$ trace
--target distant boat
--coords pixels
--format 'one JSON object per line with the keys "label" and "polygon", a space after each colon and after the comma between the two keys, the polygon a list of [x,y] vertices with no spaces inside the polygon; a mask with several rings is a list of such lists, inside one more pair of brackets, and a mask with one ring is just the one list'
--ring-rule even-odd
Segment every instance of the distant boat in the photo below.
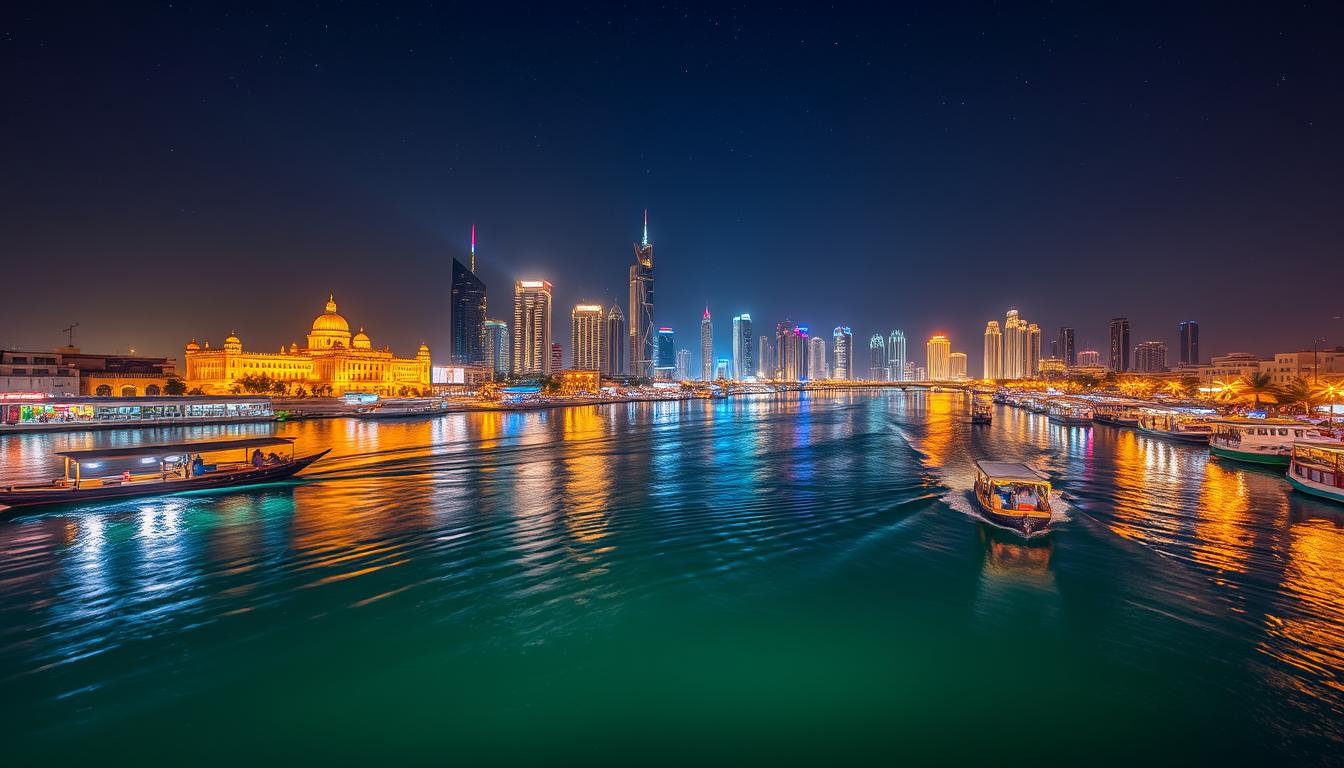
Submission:
{"label": "distant boat", "polygon": [[1037,472],[1024,464],[1008,462],[976,461],[977,474],[974,491],[984,519],[993,525],[1017,532],[1029,538],[1049,532],[1051,519],[1050,499],[1051,487],[1049,482]]}
{"label": "distant boat", "polygon": [[1093,410],[1088,406],[1079,404],[1069,401],[1051,401],[1047,407],[1048,419],[1053,422],[1065,425],[1091,425],[1093,418]]}
{"label": "distant boat", "polygon": [[987,403],[977,401],[973,406],[971,418],[972,424],[983,424],[987,425],[992,423],[993,414],[992,407]]}
{"label": "distant boat", "polygon": [[1135,406],[1107,403],[1099,403],[1093,406],[1093,422],[1114,426],[1137,427],[1141,413]]}
{"label": "distant boat", "polygon": [[[260,437],[242,439],[56,452],[64,461],[64,474],[45,484],[33,485],[10,485],[0,490],[0,503],[8,507],[33,507],[222,489],[277,481],[291,477],[328,453],[330,449],[301,457],[295,457],[292,438]],[[249,452],[279,446],[288,447],[288,456],[276,456],[275,460],[254,463]],[[193,456],[203,458],[207,454],[229,453],[241,451],[237,461],[193,464]]]}
{"label": "distant boat", "polygon": [[1209,440],[1210,453],[1221,458],[1248,463],[1287,467],[1290,463],[1294,442],[1309,441],[1334,445],[1344,445],[1341,441],[1329,439],[1319,434],[1318,428],[1305,422],[1283,419],[1230,419],[1213,422],[1214,431]]}
{"label": "distant boat", "polygon": [[1334,443],[1303,441],[1294,443],[1291,454],[1289,468],[1286,477],[1293,488],[1301,492],[1344,504],[1344,446]]}
{"label": "distant boat", "polygon": [[356,408],[353,415],[359,418],[370,419],[378,419],[429,416],[447,412],[447,403],[443,400],[437,399],[429,402],[419,401],[403,403],[392,401],[381,401],[375,404],[362,406]]}
{"label": "distant boat", "polygon": [[1147,410],[1141,414],[1137,426],[1140,431],[1152,435],[1189,443],[1207,444],[1214,428],[1208,418],[1181,412]]}

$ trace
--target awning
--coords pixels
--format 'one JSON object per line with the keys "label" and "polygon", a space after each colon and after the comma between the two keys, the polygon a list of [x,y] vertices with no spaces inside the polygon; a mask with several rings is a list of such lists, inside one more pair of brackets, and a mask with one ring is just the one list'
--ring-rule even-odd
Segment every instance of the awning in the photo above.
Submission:
{"label": "awning", "polygon": [[77,462],[168,455],[176,455],[256,448],[280,445],[292,445],[294,438],[274,437],[257,437],[241,439],[209,441],[205,442],[146,445],[132,447],[65,451],[55,452],[55,455],[65,457]]}

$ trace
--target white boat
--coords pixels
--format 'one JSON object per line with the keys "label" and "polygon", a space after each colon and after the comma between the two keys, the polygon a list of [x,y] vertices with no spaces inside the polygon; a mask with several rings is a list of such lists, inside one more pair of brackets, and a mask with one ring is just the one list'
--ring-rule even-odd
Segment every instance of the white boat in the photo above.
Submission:
{"label": "white boat", "polygon": [[1093,411],[1089,406],[1069,401],[1051,401],[1048,406],[1048,419],[1053,422],[1065,425],[1091,425],[1093,418]]}
{"label": "white boat", "polygon": [[1290,463],[1286,477],[1290,484],[1298,491],[1344,504],[1344,444],[1309,441],[1295,442],[1290,457]]}
{"label": "white boat", "polygon": [[389,400],[381,400],[377,403],[356,408],[353,415],[359,418],[368,419],[403,418],[407,417],[430,416],[446,412],[448,404],[443,399],[436,398],[429,400],[417,400],[400,402]]}
{"label": "white boat", "polygon": [[1342,442],[1320,434],[1319,429],[1313,425],[1299,421],[1283,419],[1231,419],[1212,422],[1214,429],[1209,441],[1210,451],[1215,456],[1242,462],[1288,467],[1295,442],[1308,441],[1337,445]]}

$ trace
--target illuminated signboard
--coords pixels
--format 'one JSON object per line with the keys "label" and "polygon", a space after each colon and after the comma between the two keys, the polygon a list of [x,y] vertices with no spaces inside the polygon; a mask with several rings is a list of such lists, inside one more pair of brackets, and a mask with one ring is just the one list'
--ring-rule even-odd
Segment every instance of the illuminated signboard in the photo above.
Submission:
{"label": "illuminated signboard", "polygon": [[465,369],[460,366],[454,366],[434,365],[431,369],[431,383],[436,385],[459,384],[465,384]]}

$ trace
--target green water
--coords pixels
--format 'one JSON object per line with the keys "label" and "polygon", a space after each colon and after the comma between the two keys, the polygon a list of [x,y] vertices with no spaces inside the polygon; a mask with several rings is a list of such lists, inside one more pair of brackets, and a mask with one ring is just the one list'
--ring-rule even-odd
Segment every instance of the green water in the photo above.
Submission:
{"label": "green water", "polygon": [[[884,392],[464,415],[408,422],[339,420],[188,430],[67,434],[0,438],[5,482],[44,476],[57,449],[270,432],[297,437],[300,451],[334,448],[300,483],[228,494],[160,498],[18,518],[0,525],[0,678],[9,764],[380,763],[384,764],[881,762],[1021,764],[1340,762],[1344,720],[1344,508],[1291,493],[1281,475],[1117,428],[1051,426],[1044,417],[1000,407],[992,427],[972,426],[963,395]],[[971,460],[1027,460],[1052,476],[1064,497],[1054,535],[1029,547],[971,517]]]}

